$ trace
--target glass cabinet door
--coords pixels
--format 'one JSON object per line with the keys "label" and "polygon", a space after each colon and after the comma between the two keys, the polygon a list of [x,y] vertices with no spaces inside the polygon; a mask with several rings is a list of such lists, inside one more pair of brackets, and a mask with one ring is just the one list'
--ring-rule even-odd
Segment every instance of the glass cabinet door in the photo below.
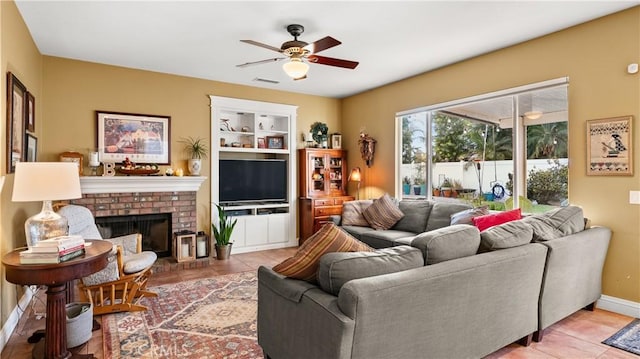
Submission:
{"label": "glass cabinet door", "polygon": [[342,164],[342,157],[337,157],[331,156],[329,159],[329,188],[330,192],[338,192],[342,193],[343,191],[342,185],[343,181],[343,176],[344,176]]}
{"label": "glass cabinet door", "polygon": [[324,156],[315,156],[311,155],[309,161],[311,168],[310,174],[311,174],[310,182],[312,185],[311,187],[313,191],[322,192],[326,192],[325,181],[325,160]]}

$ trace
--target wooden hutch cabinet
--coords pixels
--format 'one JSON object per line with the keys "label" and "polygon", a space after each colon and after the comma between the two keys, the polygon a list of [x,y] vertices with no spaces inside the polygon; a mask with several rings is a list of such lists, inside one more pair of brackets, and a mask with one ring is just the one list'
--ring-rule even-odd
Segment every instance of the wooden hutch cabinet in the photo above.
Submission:
{"label": "wooden hutch cabinet", "polygon": [[350,201],[355,198],[346,194],[347,181],[349,174],[346,159],[346,151],[338,149],[324,149],[308,148],[299,150],[298,158],[299,162],[299,183],[300,199],[299,203],[300,243],[301,244],[326,223],[331,215],[341,215],[343,202]]}

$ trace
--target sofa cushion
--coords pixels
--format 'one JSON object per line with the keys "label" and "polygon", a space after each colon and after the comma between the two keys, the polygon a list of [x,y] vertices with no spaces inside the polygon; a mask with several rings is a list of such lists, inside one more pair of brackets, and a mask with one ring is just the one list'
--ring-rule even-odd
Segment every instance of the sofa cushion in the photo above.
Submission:
{"label": "sofa cushion", "polygon": [[473,208],[470,205],[463,203],[435,202],[432,208],[428,218],[427,225],[424,231],[430,231],[441,228],[446,227],[450,225],[451,217],[452,214],[459,212],[463,210]]}
{"label": "sofa cushion", "polygon": [[420,234],[412,241],[411,245],[421,250],[425,260],[425,264],[429,265],[453,259],[475,255],[478,251],[480,243],[480,232],[476,227],[469,225],[461,224],[442,228]]}
{"label": "sofa cushion", "polygon": [[389,229],[403,217],[404,215],[392,198],[387,194],[385,194],[372,202],[374,203],[364,210],[363,214],[370,226],[377,230],[384,230]]}
{"label": "sofa cushion", "polygon": [[488,206],[480,206],[482,207],[477,207],[457,212],[451,215],[450,223],[451,225],[460,224],[466,224],[473,225],[472,218],[476,217],[490,214],[489,209],[488,211]]}
{"label": "sofa cushion", "polygon": [[368,232],[376,232],[371,227],[351,226],[341,226],[341,228],[354,237],[359,240],[362,240],[362,234]]}
{"label": "sofa cushion", "polygon": [[416,233],[401,231],[390,229],[391,230],[378,231],[372,230],[364,232],[360,235],[360,240],[370,246],[374,248],[384,248],[393,246],[396,239],[409,237],[410,236],[414,237]]}
{"label": "sofa cushion", "polygon": [[321,257],[317,276],[320,287],[325,291],[337,296],[342,286],[350,280],[380,275],[402,271],[410,269],[422,267],[424,263],[420,250],[409,246],[399,246],[395,247],[382,249],[371,252],[343,253],[327,253]]}
{"label": "sofa cushion", "polygon": [[533,238],[533,228],[525,222],[516,220],[492,227],[480,232],[481,240],[479,252],[484,252],[509,248],[518,246],[530,243]]}
{"label": "sofa cushion", "polygon": [[301,279],[312,282],[316,280],[316,275],[320,258],[323,254],[333,252],[341,252],[374,251],[370,247],[354,238],[331,222],[324,225],[321,229],[306,240],[299,248],[293,256],[274,266],[273,269],[276,272],[291,278]]}
{"label": "sofa cushion", "polygon": [[559,208],[540,214],[538,214],[524,218],[523,220],[533,227],[533,233],[534,241],[546,241],[567,236],[584,230],[585,223],[582,208],[575,206],[568,206]]}
{"label": "sofa cushion", "polygon": [[369,225],[363,214],[364,210],[370,206],[373,202],[373,200],[358,200],[354,201],[343,202],[342,217],[342,226],[363,226],[368,227]]}
{"label": "sofa cushion", "polygon": [[399,202],[399,208],[404,215],[392,228],[396,230],[415,233],[420,233],[424,231],[433,203],[425,200],[404,200]]}
{"label": "sofa cushion", "polygon": [[496,213],[472,218],[473,224],[481,231],[494,226],[505,223],[515,220],[521,219],[522,217],[520,208],[518,208],[513,210]]}

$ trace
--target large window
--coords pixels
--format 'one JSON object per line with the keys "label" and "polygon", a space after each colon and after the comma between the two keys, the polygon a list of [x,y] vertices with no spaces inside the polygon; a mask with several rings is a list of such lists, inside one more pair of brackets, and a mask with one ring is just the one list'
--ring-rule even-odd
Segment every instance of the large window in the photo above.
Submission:
{"label": "large window", "polygon": [[398,166],[398,196],[405,198],[429,198],[439,201],[465,201],[478,205],[486,205],[495,210],[502,210],[520,207],[526,212],[542,212],[568,202],[567,176],[568,156],[567,128],[568,112],[566,79],[559,79],[456,101],[398,114],[397,118],[399,151]]}

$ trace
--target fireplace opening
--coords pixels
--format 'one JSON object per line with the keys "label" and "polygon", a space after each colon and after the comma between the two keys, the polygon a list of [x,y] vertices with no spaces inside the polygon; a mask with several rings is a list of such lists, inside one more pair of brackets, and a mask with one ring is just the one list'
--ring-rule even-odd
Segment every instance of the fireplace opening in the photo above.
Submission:
{"label": "fireplace opening", "polygon": [[160,257],[167,257],[171,255],[172,246],[171,242],[171,213],[162,213],[160,214],[126,215],[120,216],[96,217],[96,223],[103,238],[111,238],[136,233],[142,234],[142,249],[155,252]]}

